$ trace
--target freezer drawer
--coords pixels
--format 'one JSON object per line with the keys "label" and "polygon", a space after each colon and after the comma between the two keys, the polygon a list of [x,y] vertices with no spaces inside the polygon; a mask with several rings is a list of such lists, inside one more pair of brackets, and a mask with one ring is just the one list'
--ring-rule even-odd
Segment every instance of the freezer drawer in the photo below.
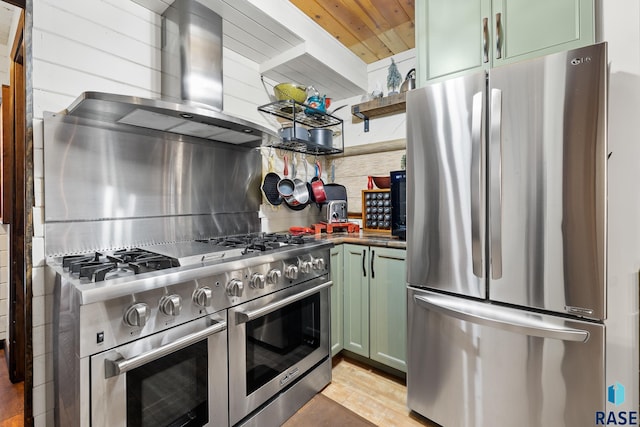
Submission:
{"label": "freezer drawer", "polygon": [[460,426],[487,427],[517,425],[522,427],[553,426],[581,427],[594,424],[594,412],[603,410],[605,402],[604,367],[604,325],[523,311],[416,289],[409,287],[408,292],[408,407],[443,426]]}

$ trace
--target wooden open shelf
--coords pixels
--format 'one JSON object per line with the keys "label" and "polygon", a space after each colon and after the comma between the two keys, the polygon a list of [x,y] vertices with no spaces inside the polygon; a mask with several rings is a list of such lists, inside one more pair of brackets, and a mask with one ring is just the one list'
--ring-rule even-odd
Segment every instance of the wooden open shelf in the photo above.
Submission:
{"label": "wooden open shelf", "polygon": [[406,111],[406,92],[395,94],[380,98],[377,98],[363,103],[357,104],[352,106],[352,114],[360,119],[364,120],[365,132],[369,132],[369,119]]}

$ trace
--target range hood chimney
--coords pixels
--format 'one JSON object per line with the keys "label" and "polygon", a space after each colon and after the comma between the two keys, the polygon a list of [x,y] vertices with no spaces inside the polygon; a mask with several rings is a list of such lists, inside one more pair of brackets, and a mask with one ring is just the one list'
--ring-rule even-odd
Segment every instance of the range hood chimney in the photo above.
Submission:
{"label": "range hood chimney", "polygon": [[84,92],[66,109],[67,115],[122,125],[132,126],[250,147],[266,145],[278,135],[264,127],[241,118],[231,116],[223,112],[223,78],[222,17],[196,0],[177,0],[162,14],[162,48],[161,99],[148,99],[132,96],[98,92]]}
{"label": "range hood chimney", "polygon": [[177,0],[162,14],[162,98],[180,101],[201,103],[212,108],[223,111],[223,68],[222,17],[196,0]]}

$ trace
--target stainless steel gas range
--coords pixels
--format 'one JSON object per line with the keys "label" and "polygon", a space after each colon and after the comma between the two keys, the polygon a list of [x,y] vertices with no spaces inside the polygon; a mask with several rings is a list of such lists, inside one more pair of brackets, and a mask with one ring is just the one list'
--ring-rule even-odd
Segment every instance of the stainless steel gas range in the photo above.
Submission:
{"label": "stainless steel gas range", "polygon": [[130,249],[52,258],[49,263],[56,276],[54,327],[57,402],[56,425],[73,426],[180,426],[279,425],[331,380],[331,365],[329,351],[329,242],[281,234],[252,233],[221,238],[139,247]]}

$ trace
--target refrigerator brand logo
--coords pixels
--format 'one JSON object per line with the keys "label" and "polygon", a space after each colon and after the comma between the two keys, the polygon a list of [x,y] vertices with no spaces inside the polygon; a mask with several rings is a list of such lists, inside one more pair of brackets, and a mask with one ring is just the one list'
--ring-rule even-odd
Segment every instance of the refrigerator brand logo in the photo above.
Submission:
{"label": "refrigerator brand logo", "polygon": [[[595,425],[638,425],[638,415],[637,411],[596,411],[595,416]],[[625,402],[625,387],[618,382],[607,387],[607,401],[617,406]]]}
{"label": "refrigerator brand logo", "polygon": [[608,401],[616,405],[617,406],[623,403],[625,398],[625,389],[623,385],[617,382],[616,383],[608,387],[607,392]]}
{"label": "refrigerator brand logo", "polygon": [[574,65],[579,65],[589,63],[591,62],[591,57],[583,57],[581,58],[575,58],[570,61],[571,64]]}

